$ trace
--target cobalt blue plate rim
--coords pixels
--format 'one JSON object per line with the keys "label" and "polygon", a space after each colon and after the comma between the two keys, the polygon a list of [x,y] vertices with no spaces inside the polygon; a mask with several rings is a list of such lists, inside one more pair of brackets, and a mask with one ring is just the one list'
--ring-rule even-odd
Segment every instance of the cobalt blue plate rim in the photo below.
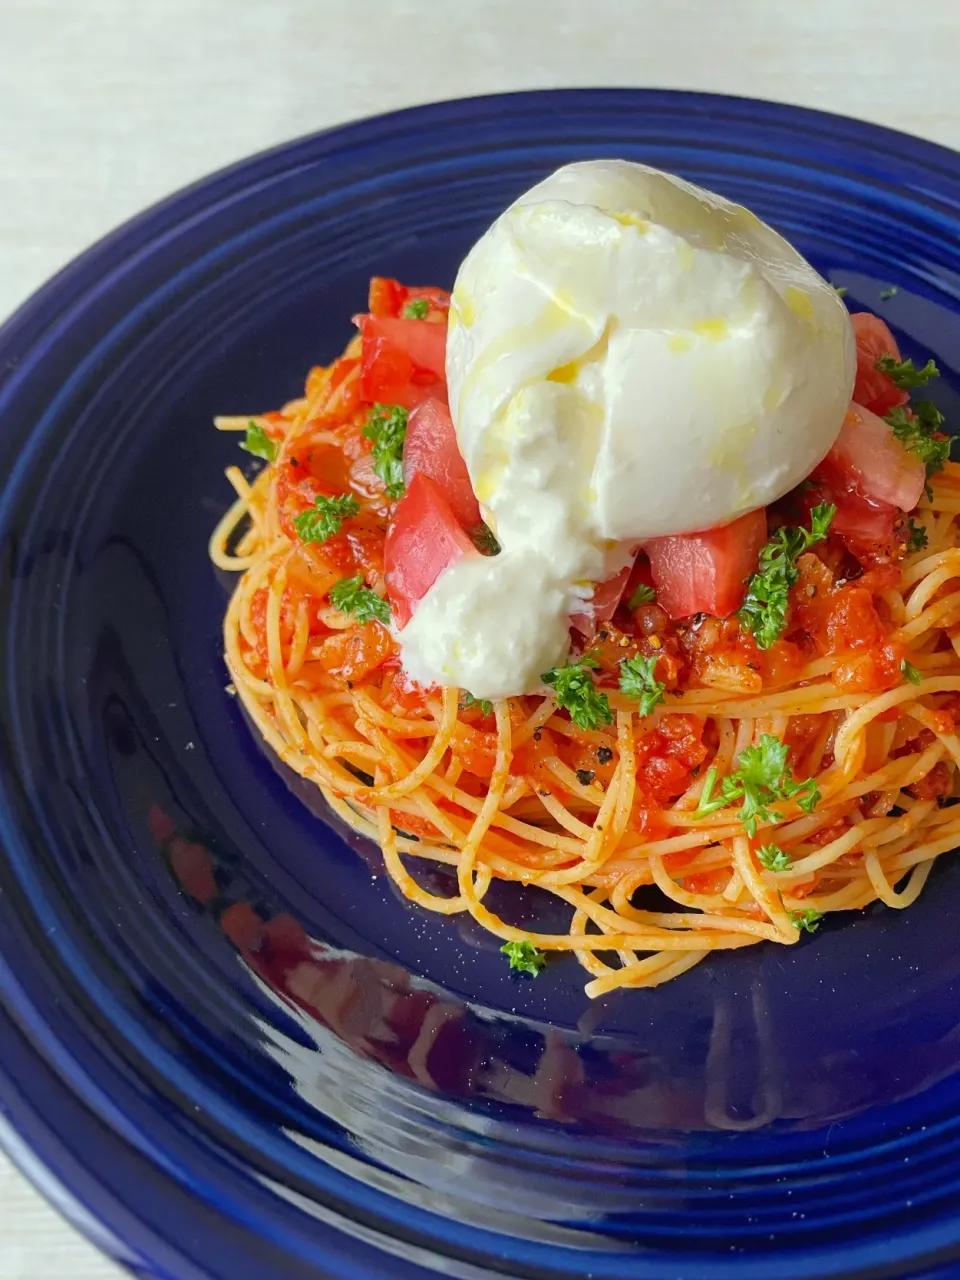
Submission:
{"label": "cobalt blue plate rim", "polygon": [[[30,715],[16,703],[16,676],[9,667],[6,727],[13,740],[0,783],[0,844],[18,868],[16,919],[13,892],[0,902],[5,932],[0,937],[0,1141],[60,1209],[105,1250],[140,1273],[158,1276],[424,1276],[442,1268],[454,1275],[639,1276],[760,1277],[774,1264],[784,1277],[927,1273],[960,1256],[960,1222],[939,1199],[922,1219],[910,1215],[910,1203],[889,1206],[892,1232],[840,1240],[815,1234],[724,1253],[713,1244],[696,1253],[648,1226],[649,1238],[594,1234],[590,1220],[506,1233],[479,1210],[471,1221],[444,1220],[429,1197],[390,1203],[398,1182],[360,1172],[332,1141],[323,1153],[327,1176],[299,1163],[228,1101],[167,1061],[162,1105],[143,1097],[112,1061],[108,1029],[100,1058],[73,1056],[68,1026],[53,1023],[67,957],[79,982],[88,958],[55,936],[63,913],[42,911],[46,887],[29,869],[30,840],[44,839],[43,815],[28,814],[30,786],[11,774]],[[242,161],[168,198],[100,241],[42,288],[0,330],[0,417],[19,424],[0,440],[9,475],[0,492],[0,534],[6,539],[36,462],[75,388],[72,376],[59,369],[55,395],[42,385],[53,352],[143,267],[190,227],[208,237],[203,269],[229,271],[212,229],[228,221],[233,204],[269,195],[292,175],[334,160],[349,167],[358,191],[390,168],[393,150],[422,136],[434,162],[456,149],[457,130],[494,129],[490,163],[544,144],[539,133],[561,116],[585,150],[591,144],[591,114],[606,122],[619,111],[650,131],[645,141],[669,151],[673,133],[703,126],[703,152],[720,173],[756,149],[760,182],[766,153],[792,138],[797,155],[785,157],[816,191],[817,171],[857,184],[870,219],[896,220],[903,190],[924,216],[904,231],[918,288],[941,266],[937,237],[956,224],[960,202],[960,157],[945,148],[859,121],[747,99],[664,91],[605,89],[504,94],[413,108],[312,135]],[[820,1179],[832,1185],[844,1169],[870,1184],[886,1175],[885,1159],[927,1167],[957,1143],[948,1097],[933,1090],[927,1107],[906,1096],[852,1130],[838,1120],[821,1161],[813,1160],[803,1132],[779,1133],[729,1150],[704,1135],[682,1151],[646,1146],[635,1170],[656,1197],[670,1184],[687,1188],[691,1214],[736,1186],[752,1187],[763,1219],[763,1177],[789,1182],[800,1165],[807,1171],[795,1185],[812,1195]],[[576,1171],[574,1153],[547,1127],[541,1154],[555,1176]],[[5,615],[28,620],[17,575],[19,550],[5,542],[14,569],[4,587]],[[488,1131],[494,1157],[511,1163],[504,1128],[477,1121],[475,1136]],[[178,1107],[206,1112],[204,1143],[188,1139]],[[949,257],[936,282],[943,298],[960,299]],[[617,1149],[602,1138],[583,1142],[590,1159],[612,1158]],[[42,539],[43,503],[21,529],[26,541]],[[122,344],[124,325],[116,321],[106,348],[87,351],[86,363]],[[451,1123],[451,1143],[466,1120],[437,1104],[436,1123]],[[878,247],[873,266],[897,273],[897,255]],[[38,948],[37,928],[45,918],[51,952]],[[260,1160],[254,1177],[243,1157],[256,1147]],[[113,1016],[100,977],[105,1029]],[[142,288],[161,295],[163,283],[150,277]],[[735,130],[727,155],[719,126]],[[337,201],[336,181],[316,199]],[[57,492],[55,475],[37,493]],[[858,1142],[870,1130],[872,1145],[860,1151]],[[409,1100],[387,1094],[400,1110]]]}

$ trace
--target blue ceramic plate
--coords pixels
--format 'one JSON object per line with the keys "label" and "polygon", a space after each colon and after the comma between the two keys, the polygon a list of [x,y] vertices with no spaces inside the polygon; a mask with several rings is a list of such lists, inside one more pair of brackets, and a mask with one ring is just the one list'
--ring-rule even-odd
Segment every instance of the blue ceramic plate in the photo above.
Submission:
{"label": "blue ceramic plate", "polygon": [[[722,954],[667,987],[588,1003],[576,962],[559,962],[535,983],[510,976],[492,938],[398,901],[374,849],[340,833],[318,800],[264,754],[226,690],[219,631],[227,589],[206,560],[205,542],[228,497],[222,468],[237,459],[236,442],[211,430],[211,416],[269,408],[298,393],[306,367],[341,350],[372,272],[449,286],[464,250],[511,198],[562,162],[621,155],[675,171],[747,204],[791,238],[855,303],[880,310],[914,357],[934,356],[944,371],[940,408],[960,422],[960,157],[914,139],[835,117],[734,99],[611,89],[495,97],[415,109],[304,139],[223,172],[156,207],[88,252],[36,296],[0,333],[0,647],[0,1098],[7,1143],[69,1214],[142,1275],[233,1280],[447,1276],[686,1280],[956,1274],[960,1229],[960,866],[944,858],[917,906],[834,918],[802,946]],[[534,897],[507,905],[534,918],[542,908]]]}

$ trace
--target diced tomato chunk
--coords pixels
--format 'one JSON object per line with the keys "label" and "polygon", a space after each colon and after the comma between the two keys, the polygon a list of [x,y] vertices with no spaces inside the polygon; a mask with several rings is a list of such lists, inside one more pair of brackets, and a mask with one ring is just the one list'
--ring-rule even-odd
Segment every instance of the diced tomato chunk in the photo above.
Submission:
{"label": "diced tomato chunk", "polygon": [[743,601],[746,579],[756,570],[759,552],[767,539],[766,513],[762,509],[747,514],[727,525],[701,532],[675,535],[649,540],[645,545],[658,595],[657,602],[674,620],[702,612],[724,617],[734,612]]}
{"label": "diced tomato chunk", "polygon": [[876,368],[877,361],[884,356],[892,356],[895,360],[900,361],[899,348],[887,325],[878,317],[870,313],[855,313],[850,316],[857,344],[857,373],[852,399],[859,405],[882,417],[908,401],[908,394],[896,386],[891,378]]}
{"label": "diced tomato chunk", "polygon": [[480,778],[490,778],[495,765],[497,752],[497,738],[495,733],[478,731],[470,726],[461,724],[451,745],[451,753],[462,765],[464,769]]}
{"label": "diced tomato chunk", "polygon": [[702,895],[717,895],[723,892],[730,880],[730,872],[725,869],[714,871],[704,872],[683,876],[683,886],[690,893]]}
{"label": "diced tomato chunk", "polygon": [[836,513],[830,527],[830,535],[837,535],[856,552],[864,551],[889,553],[894,546],[894,527],[899,513],[897,508],[862,497],[854,492],[845,492],[821,481],[812,485],[803,495],[802,506],[808,511],[822,502],[836,506]]}
{"label": "diced tomato chunk", "polygon": [[814,472],[814,479],[822,479],[836,492],[854,493],[872,502],[908,511],[914,508],[922,495],[926,478],[924,464],[895,437],[889,425],[874,413],[856,404],[852,404],[843,422],[839,436],[830,451]]}
{"label": "diced tomato chunk", "polygon": [[423,473],[436,482],[461,525],[468,530],[480,524],[482,517],[464,460],[460,453],[450,413],[446,403],[436,396],[429,396],[415,407],[409,415],[404,447],[404,474],[408,487],[416,473]]}
{"label": "diced tomato chunk", "polygon": [[439,288],[428,286],[405,286],[395,279],[380,277],[373,277],[370,282],[368,307],[372,315],[379,317],[403,317],[404,309],[413,303],[423,300],[428,303],[429,314],[437,313],[444,314],[449,311],[450,297],[448,292]]}
{"label": "diced tomato chunk", "polygon": [[412,319],[363,315],[355,318],[362,336],[360,388],[364,400],[411,408],[430,391],[442,391],[445,375],[446,325]]}
{"label": "diced tomato chunk", "polygon": [[380,666],[395,650],[394,642],[388,631],[377,620],[371,620],[356,627],[334,633],[323,642],[317,661],[323,669],[345,681],[358,681]]}
{"label": "diced tomato chunk", "polygon": [[836,593],[827,611],[825,623],[829,652],[838,652],[846,650],[864,650],[881,644],[885,636],[884,627],[874,605],[872,593],[861,586],[849,586]]}
{"label": "diced tomato chunk", "polygon": [[953,772],[946,762],[940,761],[921,779],[907,788],[910,793],[922,800],[932,800],[941,801],[950,795],[953,790],[954,778]]}
{"label": "diced tomato chunk", "polygon": [[903,678],[901,667],[906,651],[903,645],[895,641],[889,642],[867,650],[839,664],[834,670],[834,682],[840,692],[875,692],[894,688],[902,682]]}
{"label": "diced tomato chunk", "polygon": [[397,624],[402,628],[408,623],[420,601],[444,570],[467,556],[480,554],[460,525],[436,482],[423,472],[417,472],[398,505],[387,532],[384,549],[387,592]]}

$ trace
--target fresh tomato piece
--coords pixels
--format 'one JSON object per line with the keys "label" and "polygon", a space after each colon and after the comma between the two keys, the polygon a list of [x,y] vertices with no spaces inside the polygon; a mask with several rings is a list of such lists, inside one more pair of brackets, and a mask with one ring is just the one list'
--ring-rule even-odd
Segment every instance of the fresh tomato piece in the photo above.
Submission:
{"label": "fresh tomato piece", "polygon": [[424,716],[429,714],[428,698],[430,691],[410,679],[401,668],[389,670],[385,677],[382,688],[384,706],[402,716]]}
{"label": "fresh tomato piece", "polygon": [[420,601],[444,570],[467,556],[480,554],[460,525],[436,482],[423,472],[417,472],[397,507],[387,533],[384,549],[387,592],[397,624],[402,628],[408,623]]}
{"label": "fresh tomato piece", "polygon": [[915,507],[923,492],[926,478],[924,465],[916,455],[908,451],[894,435],[889,425],[874,413],[854,402],[845,417],[839,436],[830,451],[813,473],[814,480],[823,479],[833,491],[853,493],[873,502],[908,511]]}
{"label": "fresh tomato piece", "polygon": [[743,601],[746,579],[756,570],[759,552],[767,539],[766,511],[762,509],[747,514],[727,525],[701,532],[675,535],[649,540],[645,545],[658,595],[657,602],[674,620],[704,612],[723,618],[734,612]]}
{"label": "fresh tomato piece", "polygon": [[898,642],[890,641],[840,663],[834,670],[834,683],[841,692],[865,693],[893,689],[903,682],[901,665],[906,653],[905,647]]}
{"label": "fresh tomato piece", "polygon": [[929,773],[908,788],[909,792],[921,800],[945,800],[952,792],[954,779],[952,770],[943,760],[934,765]]}
{"label": "fresh tomato piece", "polygon": [[833,504],[837,509],[830,527],[831,534],[838,536],[855,551],[889,554],[894,547],[894,526],[899,514],[898,509],[886,503],[881,503],[821,482],[806,491],[803,504],[807,510],[821,503]]}
{"label": "fresh tomato piece", "polygon": [[360,387],[362,397],[367,401],[401,405],[410,409],[430,391],[442,391],[445,377],[446,326],[420,320],[364,315],[355,318],[362,336]]}
{"label": "fresh tomato piece", "polygon": [[449,409],[439,397],[429,396],[415,407],[409,415],[404,447],[404,466],[405,482],[409,486],[414,475],[421,472],[436,482],[461,526],[468,530],[482,523],[480,508],[474,493],[467,468],[459,449]]}
{"label": "fresh tomato piece", "polygon": [[872,592],[864,587],[854,585],[846,587],[836,592],[826,612],[825,626],[828,652],[834,653],[867,649],[881,645],[885,637],[884,627],[875,607]]}
{"label": "fresh tomato piece", "polygon": [[460,724],[451,745],[451,753],[462,765],[465,770],[479,778],[490,779],[495,765],[497,752],[497,737],[495,733],[479,731],[468,725]]}
{"label": "fresh tomato piece", "polygon": [[433,319],[433,313],[446,314],[449,310],[450,296],[447,291],[435,287],[405,286],[395,279],[380,277],[372,277],[369,289],[369,311],[376,317],[403,317],[404,310],[411,302],[426,301],[429,307],[428,316]]}
{"label": "fresh tomato piece", "polygon": [[356,627],[334,633],[323,642],[317,661],[324,670],[345,681],[353,682],[361,679],[380,666],[395,650],[395,644],[389,632],[377,620],[371,620]]}
{"label": "fresh tomato piece", "polygon": [[866,312],[852,314],[850,318],[855,334],[857,349],[857,370],[853,401],[881,417],[907,402],[908,394],[896,386],[890,377],[876,368],[877,361],[884,356],[891,356],[899,362],[900,354],[897,343],[887,325],[875,315]]}

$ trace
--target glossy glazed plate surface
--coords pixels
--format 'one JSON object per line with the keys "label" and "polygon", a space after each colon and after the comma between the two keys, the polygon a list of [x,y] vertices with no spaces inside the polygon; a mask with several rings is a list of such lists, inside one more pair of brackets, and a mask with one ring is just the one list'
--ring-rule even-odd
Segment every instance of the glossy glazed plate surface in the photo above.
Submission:
{"label": "glossy glazed plate surface", "polygon": [[[949,1274],[960,1249],[960,866],[945,858],[914,908],[837,917],[800,946],[723,954],[663,988],[587,1002],[575,961],[555,963],[535,983],[510,976],[493,940],[466,922],[425,915],[393,895],[376,850],[328,823],[321,800],[264,754],[226,691],[219,630],[228,586],[207,563],[205,541],[229,497],[222,468],[236,459],[236,440],[211,430],[212,414],[266,410],[299,393],[306,368],[340,351],[373,272],[449,286],[462,253],[507,202],[557,165],[579,158],[617,155],[670,169],[747,204],[783,232],[856,304],[880,311],[913,357],[935,356],[945,376],[935,394],[949,421],[960,421],[960,158],[926,143],[839,118],[734,99],[614,89],[517,95],[420,108],[298,141],[208,179],[125,226],[62,273],[0,332],[0,522],[3,671],[0,704],[0,1099],[10,1144],[37,1153],[63,1206],[101,1222],[101,1241],[145,1274],[180,1278],[508,1276],[663,1278]],[[549,928],[538,897],[500,889],[502,910]]]}

